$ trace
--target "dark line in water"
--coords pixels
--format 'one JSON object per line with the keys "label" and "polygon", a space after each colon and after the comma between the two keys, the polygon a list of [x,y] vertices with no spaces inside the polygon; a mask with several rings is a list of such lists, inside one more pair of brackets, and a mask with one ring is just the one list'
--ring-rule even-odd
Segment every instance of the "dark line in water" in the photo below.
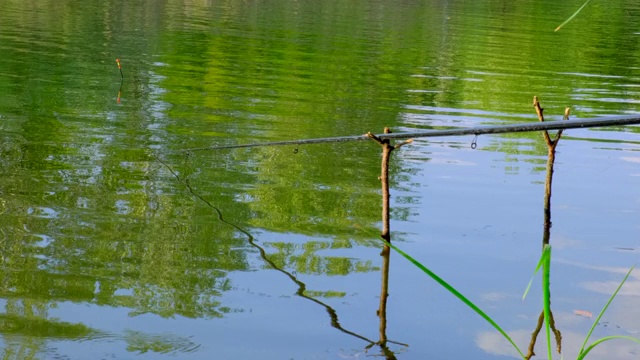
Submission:
{"label": "dark line in water", "polygon": [[261,258],[270,266],[274,269],[284,274],[299,287],[295,294],[309,300],[325,308],[331,320],[331,326],[342,332],[360,339],[367,342],[371,345],[375,345],[376,342],[354,332],[345,329],[340,325],[337,312],[330,306],[314,298],[304,294],[306,288],[306,284],[297,279],[294,275],[278,267],[275,263],[268,259],[266,251],[261,246],[256,243],[254,238],[249,232],[234,224],[225,220],[221,211],[198,193],[196,193],[187,180],[183,180],[170,166],[153,153],[151,155],[171,173],[179,182],[186,186],[190,193],[194,196],[199,199],[216,212],[220,221],[236,229],[247,236],[248,241],[250,245],[258,249]]}
{"label": "dark line in water", "polygon": [[640,141],[626,140],[609,139],[593,138],[575,137],[571,136],[563,136],[564,139],[575,140],[585,141],[597,143],[604,143],[625,144],[629,144],[640,145]]}
{"label": "dark line in water", "polygon": [[[482,126],[470,128],[457,128],[438,130],[429,130],[409,132],[382,134],[376,134],[375,136],[381,139],[407,139],[414,138],[437,137],[492,134],[526,132],[546,130],[556,130],[578,128],[586,128],[621,125],[640,124],[640,116],[636,115],[630,116],[615,116],[599,118],[592,118],[573,120],[565,120],[498,125]],[[364,135],[333,137],[284,141],[216,146],[187,149],[183,150],[187,152],[210,150],[230,149],[269,146],[298,145],[338,142],[345,142],[371,140],[365,133]]]}

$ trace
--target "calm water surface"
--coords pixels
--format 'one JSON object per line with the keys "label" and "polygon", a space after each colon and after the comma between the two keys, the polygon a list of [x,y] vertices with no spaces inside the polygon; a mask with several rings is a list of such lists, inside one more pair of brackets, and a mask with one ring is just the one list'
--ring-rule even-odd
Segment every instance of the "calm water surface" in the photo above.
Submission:
{"label": "calm water surface", "polygon": [[[207,151],[184,151],[209,146],[381,132],[385,126],[401,131],[537,121],[531,99],[539,95],[548,119],[558,119],[569,105],[573,119],[640,112],[640,5],[629,1],[593,2],[559,33],[552,30],[581,5],[581,1],[320,1],[0,1],[0,271],[0,346],[4,359],[361,359],[370,356],[405,359],[492,359],[518,357],[490,326],[395,253],[391,255],[385,349],[375,344],[380,338],[378,310],[381,276],[379,146],[370,142]],[[547,148],[540,133],[478,137],[476,150],[471,149],[472,136],[418,140],[392,154],[392,240],[470,297],[499,322],[525,351],[541,310],[539,285],[523,303],[521,296],[539,257],[543,230],[543,202]],[[564,358],[574,358],[593,320],[574,312],[598,312],[631,265],[640,260],[640,128],[632,126],[607,129],[565,131],[558,146],[552,201],[552,304],[557,327],[562,331]],[[635,271],[593,334],[640,336],[640,273]],[[591,358],[634,359],[640,347],[614,340],[599,347]],[[544,354],[542,335],[535,350]],[[122,62],[123,80],[114,59]]]}

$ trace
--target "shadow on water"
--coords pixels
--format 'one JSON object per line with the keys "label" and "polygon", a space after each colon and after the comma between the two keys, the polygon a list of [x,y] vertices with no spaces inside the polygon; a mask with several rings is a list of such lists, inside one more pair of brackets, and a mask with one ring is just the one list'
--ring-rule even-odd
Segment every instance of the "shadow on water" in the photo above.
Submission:
{"label": "shadow on water", "polygon": [[[324,308],[329,316],[331,326],[341,332],[367,342],[366,352],[376,346],[380,347],[380,355],[387,359],[396,359],[395,353],[387,347],[387,343],[392,343],[406,347],[409,345],[387,339],[386,330],[386,300],[388,296],[390,248],[385,245],[381,253],[383,259],[380,302],[377,314],[380,320],[379,331],[379,340],[375,341],[353,331],[344,328],[340,323],[337,311],[329,305],[307,294],[307,286],[292,273],[283,269],[270,259],[263,247],[257,244],[253,235],[241,227],[225,219],[221,210],[197,192],[190,184],[188,178],[181,177],[170,165],[155,154],[150,154],[153,158],[165,167],[175,178],[179,182],[185,186],[192,195],[214,211],[221,222],[234,228],[246,236],[249,244],[258,250],[261,259],[273,269],[283,274],[297,285],[296,295],[312,302]],[[386,190],[383,194],[383,201],[386,205],[383,210],[383,220],[384,228],[382,237],[390,241],[389,228],[389,210],[388,206],[389,198],[388,182],[383,180],[383,189],[386,185]],[[390,147],[383,160],[383,169],[386,158],[388,170],[388,156],[392,150],[401,145]],[[390,140],[385,140],[388,146]]]}

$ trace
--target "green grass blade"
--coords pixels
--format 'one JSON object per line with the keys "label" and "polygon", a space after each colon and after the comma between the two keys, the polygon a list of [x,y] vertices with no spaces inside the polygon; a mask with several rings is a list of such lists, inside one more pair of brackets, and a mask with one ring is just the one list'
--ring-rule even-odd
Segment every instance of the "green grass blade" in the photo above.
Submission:
{"label": "green grass blade", "polygon": [[477,306],[458,291],[444,280],[413,258],[392,244],[382,239],[385,244],[389,246],[425,273],[435,281],[451,293],[466,305],[473,310],[495,328],[513,346],[523,359],[526,357],[510,337],[496,322]]}
{"label": "green grass blade", "polygon": [[550,271],[551,249],[551,245],[545,245],[543,249],[543,253],[542,258],[544,259],[543,266],[543,276],[542,280],[543,294],[543,306],[545,325],[546,339],[547,343],[548,359],[552,360],[552,355],[550,331],[550,318],[551,314],[550,305]]}
{"label": "green grass blade", "polygon": [[553,31],[555,32],[559,31],[562,27],[568,23],[590,2],[590,0],[587,0],[578,10],[560,25]]}
{"label": "green grass blade", "polygon": [[628,336],[607,336],[596,341],[588,347],[582,352],[580,354],[577,358],[577,360],[581,360],[596,346],[605,341],[616,339],[624,339],[640,343],[640,339],[635,338]]}
{"label": "green grass blade", "polygon": [[524,292],[522,299],[524,301],[529,291],[535,277],[535,276],[538,272],[542,266],[545,260],[545,256],[549,256],[549,253],[543,249],[543,251],[541,255],[538,263],[531,278],[531,279]]}
{"label": "green grass blade", "polygon": [[579,354],[582,355],[585,347],[588,341],[588,340],[599,321],[621,288],[628,278],[631,273],[634,270],[635,266],[634,264],[629,270],[617,288],[603,308],[595,320],[585,339],[584,343],[580,349]]}

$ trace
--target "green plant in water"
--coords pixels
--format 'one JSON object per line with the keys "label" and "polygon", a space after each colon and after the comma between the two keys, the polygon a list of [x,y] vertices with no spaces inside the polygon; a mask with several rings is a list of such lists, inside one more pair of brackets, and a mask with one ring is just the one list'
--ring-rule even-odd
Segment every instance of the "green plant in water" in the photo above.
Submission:
{"label": "green plant in water", "polygon": [[[488,315],[474,303],[463,295],[451,285],[434,273],[421,263],[394,245],[382,239],[384,243],[421,270],[479,315],[495,328],[513,347],[523,359],[527,359],[523,353],[507,333]],[[550,337],[550,284],[549,279],[551,255],[551,245],[545,245],[531,280],[528,285],[524,293],[523,298],[525,298],[529,290],[537,272],[542,268],[543,307],[547,344],[548,359],[552,360],[552,353]],[[616,339],[624,339],[640,343],[640,339],[628,336],[609,336],[598,339],[586,348],[585,347],[593,331],[601,318],[635,267],[635,264],[629,270],[615,291],[611,296],[595,320],[584,341],[578,355],[577,360],[581,360],[594,348],[598,345],[606,341]]]}
{"label": "green plant in water", "polygon": [[585,349],[585,347],[593,331],[598,323],[600,319],[611,303],[635,267],[634,264],[627,273],[617,288],[603,308],[595,320],[587,335],[579,352],[577,360],[581,360],[596,346],[601,343],[609,340],[618,339],[625,339],[639,343],[640,343],[640,339],[628,336],[609,336],[601,338],[595,341]]}
{"label": "green plant in water", "polygon": [[542,267],[543,271],[542,287],[543,293],[543,312],[544,316],[546,340],[547,344],[548,359],[552,359],[552,354],[550,336],[550,319],[551,315],[550,306],[550,283],[549,279],[550,275],[550,267],[551,249],[550,245],[545,245],[542,253],[533,275],[523,295],[523,301],[527,295],[536,274]]}

